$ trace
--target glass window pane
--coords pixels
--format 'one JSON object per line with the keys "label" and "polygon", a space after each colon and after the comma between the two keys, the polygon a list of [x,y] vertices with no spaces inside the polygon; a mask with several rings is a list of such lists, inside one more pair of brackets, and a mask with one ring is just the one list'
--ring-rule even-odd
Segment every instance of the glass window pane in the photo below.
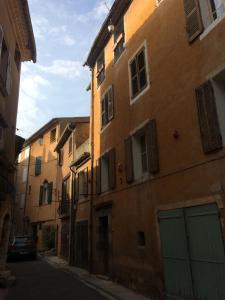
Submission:
{"label": "glass window pane", "polygon": [[134,77],[132,80],[132,95],[135,96],[138,92],[138,81],[137,77]]}
{"label": "glass window pane", "polygon": [[139,73],[139,77],[140,87],[141,89],[145,87],[147,83],[146,74],[145,69],[144,69]]}
{"label": "glass window pane", "polygon": [[137,58],[138,62],[138,66],[139,70],[143,68],[144,66],[145,68],[145,63],[144,50],[142,50],[142,52],[138,54],[138,60]]}
{"label": "glass window pane", "polygon": [[130,67],[131,71],[131,75],[133,78],[136,74],[137,73],[136,60],[135,59],[131,62]]}

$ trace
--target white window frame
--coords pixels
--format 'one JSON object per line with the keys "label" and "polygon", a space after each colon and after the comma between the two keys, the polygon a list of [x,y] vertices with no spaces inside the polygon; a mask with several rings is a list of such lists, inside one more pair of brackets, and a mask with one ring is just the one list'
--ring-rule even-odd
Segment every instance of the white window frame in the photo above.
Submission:
{"label": "white window frame", "polygon": [[[225,17],[225,1],[223,0],[224,4],[224,11],[222,15],[218,16],[217,17],[215,20],[211,20],[211,22],[206,28],[204,24],[206,22],[204,18],[203,9],[203,5],[200,4],[200,2],[199,2],[200,6],[200,10],[202,15],[202,19],[203,25],[205,28],[203,32],[200,36],[199,39],[202,40],[219,24]],[[208,4],[207,5],[204,1],[204,4],[208,6],[208,11],[209,15],[211,13],[213,13],[209,11],[210,7],[209,6],[210,5],[208,1],[210,0],[207,0]]]}
{"label": "white window frame", "polygon": [[[128,65],[129,83],[130,101],[130,105],[132,105],[138,100],[148,91],[150,87],[149,72],[149,67],[147,51],[147,41],[145,40],[133,54],[128,61]],[[147,84],[144,90],[137,94],[135,98],[132,98],[132,82],[131,77],[130,64],[131,62],[137,54],[143,47],[144,49],[145,60],[146,68],[146,76]]]}
{"label": "white window frame", "polygon": [[160,6],[164,0],[156,0],[156,6]]}

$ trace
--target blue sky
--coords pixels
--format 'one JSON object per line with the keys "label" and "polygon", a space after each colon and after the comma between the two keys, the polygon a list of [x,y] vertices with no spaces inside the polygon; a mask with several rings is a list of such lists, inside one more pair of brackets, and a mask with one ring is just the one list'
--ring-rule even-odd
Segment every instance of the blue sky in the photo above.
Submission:
{"label": "blue sky", "polygon": [[28,0],[31,14],[37,49],[37,64],[29,62],[23,64],[22,68],[20,92],[17,123],[17,134],[27,138],[52,118],[63,116],[74,116],[89,115],[90,103],[90,94],[85,90],[90,81],[90,71],[82,66],[86,58],[93,41],[98,31],[108,12],[104,1],[111,7],[113,0],[92,0]]}

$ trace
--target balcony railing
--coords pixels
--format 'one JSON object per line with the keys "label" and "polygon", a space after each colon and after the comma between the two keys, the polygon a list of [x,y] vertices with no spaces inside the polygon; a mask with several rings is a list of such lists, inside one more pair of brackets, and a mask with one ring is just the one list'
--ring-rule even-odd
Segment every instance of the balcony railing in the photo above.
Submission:
{"label": "balcony railing", "polygon": [[68,216],[70,212],[70,201],[66,200],[62,200],[59,205],[58,212],[58,213],[60,217],[64,216]]}

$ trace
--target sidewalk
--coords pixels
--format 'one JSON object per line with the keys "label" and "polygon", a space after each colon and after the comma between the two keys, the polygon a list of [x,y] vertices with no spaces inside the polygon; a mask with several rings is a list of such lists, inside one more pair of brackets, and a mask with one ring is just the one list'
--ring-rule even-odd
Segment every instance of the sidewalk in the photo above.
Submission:
{"label": "sidewalk", "polygon": [[116,283],[109,280],[106,280],[102,279],[95,275],[89,274],[89,272],[85,270],[73,266],[69,266],[67,262],[60,258],[56,256],[42,256],[42,259],[53,266],[54,267],[62,269],[65,271],[72,273],[77,278],[85,284],[92,288],[93,288],[101,293],[105,294],[106,297],[110,299],[119,300],[149,300],[149,298],[148,298],[136,293],[129,289]]}

